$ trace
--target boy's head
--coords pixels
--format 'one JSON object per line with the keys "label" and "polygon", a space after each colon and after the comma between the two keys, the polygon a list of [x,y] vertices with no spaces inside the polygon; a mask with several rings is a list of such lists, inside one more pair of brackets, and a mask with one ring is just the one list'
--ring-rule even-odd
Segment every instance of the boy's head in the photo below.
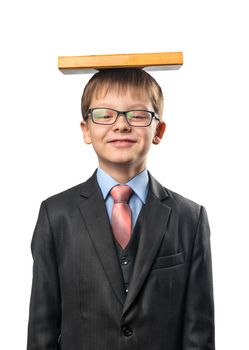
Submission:
{"label": "boy's head", "polygon": [[147,96],[151,103],[154,111],[160,118],[162,121],[163,107],[163,94],[161,89],[155,79],[144,70],[137,68],[121,68],[119,69],[108,69],[102,70],[95,74],[89,81],[85,87],[81,101],[81,110],[83,119],[85,119],[86,114],[91,104],[92,98],[95,97],[105,96],[109,92],[115,91],[115,93],[121,94],[129,89],[136,97],[141,96]]}
{"label": "boy's head", "polygon": [[97,155],[100,167],[105,171],[117,179],[117,174],[125,174],[124,179],[130,178],[144,169],[146,165],[146,158],[152,143],[159,144],[163,136],[166,125],[162,120],[163,100],[162,92],[160,87],[154,79],[147,73],[140,69],[129,69],[113,69],[103,70],[95,74],[86,85],[82,98],[82,113],[83,119],[81,126],[85,143],[92,145]]}

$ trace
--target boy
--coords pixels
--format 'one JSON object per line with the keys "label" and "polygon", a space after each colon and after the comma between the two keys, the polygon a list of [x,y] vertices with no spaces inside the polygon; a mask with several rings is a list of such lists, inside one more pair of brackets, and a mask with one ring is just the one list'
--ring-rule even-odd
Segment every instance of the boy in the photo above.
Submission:
{"label": "boy", "polygon": [[205,208],[163,187],[152,176],[146,169],[146,158],[152,143],[156,145],[160,143],[167,125],[162,121],[163,95],[157,82],[142,69],[104,69],[94,75],[86,85],[82,98],[82,119],[81,126],[85,142],[92,145],[98,158],[99,168],[86,182],[49,198],[42,202],[31,245],[34,262],[28,337],[28,350],[136,350],[214,350],[214,321],[211,261],[208,221]]}

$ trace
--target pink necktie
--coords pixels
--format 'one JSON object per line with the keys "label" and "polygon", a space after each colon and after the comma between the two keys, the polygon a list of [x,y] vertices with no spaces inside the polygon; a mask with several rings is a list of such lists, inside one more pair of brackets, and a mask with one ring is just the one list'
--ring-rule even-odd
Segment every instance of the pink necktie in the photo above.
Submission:
{"label": "pink necktie", "polygon": [[113,233],[117,241],[121,246],[124,249],[127,245],[130,239],[131,233],[131,210],[128,204],[128,201],[131,195],[132,190],[129,186],[123,185],[118,185],[113,187],[110,193],[114,201],[112,211],[112,215],[111,222]]}

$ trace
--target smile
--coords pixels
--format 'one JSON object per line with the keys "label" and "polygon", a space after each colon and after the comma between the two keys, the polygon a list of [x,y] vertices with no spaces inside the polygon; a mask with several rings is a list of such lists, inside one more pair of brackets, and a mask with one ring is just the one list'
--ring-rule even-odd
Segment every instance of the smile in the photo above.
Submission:
{"label": "smile", "polygon": [[127,139],[114,139],[107,142],[113,145],[113,146],[120,147],[124,147],[131,146],[137,142],[135,140]]}

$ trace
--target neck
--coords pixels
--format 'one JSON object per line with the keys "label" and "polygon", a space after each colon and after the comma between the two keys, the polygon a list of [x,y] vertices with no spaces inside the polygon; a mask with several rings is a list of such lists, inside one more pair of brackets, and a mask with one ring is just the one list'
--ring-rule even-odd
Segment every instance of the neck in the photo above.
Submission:
{"label": "neck", "polygon": [[123,164],[119,165],[115,164],[115,166],[109,166],[105,164],[101,164],[101,162],[99,162],[99,164],[100,168],[108,174],[114,179],[121,184],[127,183],[130,180],[145,169],[146,165],[147,164],[141,164],[136,166],[130,167],[126,165]]}

